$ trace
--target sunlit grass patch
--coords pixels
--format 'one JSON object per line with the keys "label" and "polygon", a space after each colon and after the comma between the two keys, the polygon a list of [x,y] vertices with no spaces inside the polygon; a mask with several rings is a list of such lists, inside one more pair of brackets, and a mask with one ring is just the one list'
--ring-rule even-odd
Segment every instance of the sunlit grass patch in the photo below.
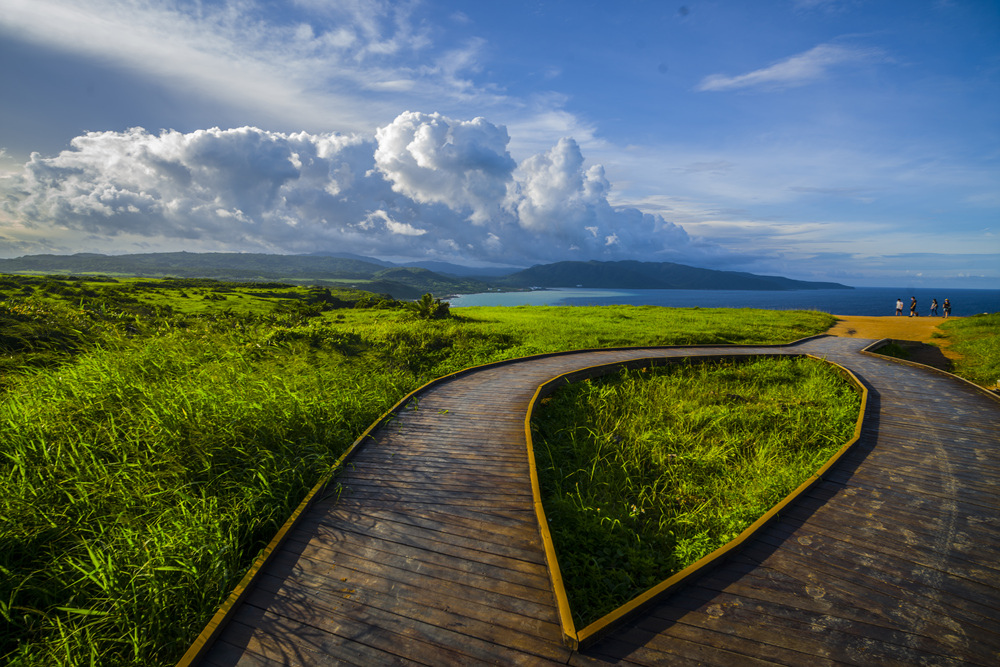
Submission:
{"label": "sunlit grass patch", "polygon": [[646,371],[627,371],[598,380],[575,383],[546,398],[533,423],[534,447],[543,501],[575,623],[582,628],[728,542],[804,481],[852,436],[861,400],[852,387],[823,361],[791,358],[728,363],[684,363]]}
{"label": "sunlit grass patch", "polygon": [[1000,388],[1000,313],[992,313],[947,320],[940,325],[946,332],[951,341],[951,348],[962,357],[953,362],[957,374],[982,386],[992,388]]}
{"label": "sunlit grass patch", "polygon": [[526,354],[562,349],[571,349],[647,345],[686,345],[743,344],[789,342],[824,331],[834,324],[835,318],[828,314],[814,311],[768,311],[753,309],[735,309],[667,308],[652,306],[569,307],[565,306],[521,306],[507,308],[485,307],[456,308],[452,311],[477,326],[488,326],[497,331],[530,332],[521,351]]}
{"label": "sunlit grass patch", "polygon": [[240,335],[196,330],[158,336],[112,351],[96,351],[53,373],[34,376],[31,386],[13,387],[0,407],[0,438],[4,457],[0,472],[0,612],[5,630],[0,653],[15,663],[46,665],[88,663],[93,652],[97,664],[170,664],[192,640],[192,633],[235,584],[260,549],[351,440],[414,382],[393,372],[366,373],[364,368],[342,366],[336,354],[310,357],[297,350],[242,344]]}
{"label": "sunlit grass patch", "polygon": [[[38,278],[0,284],[0,438],[0,663],[24,665],[168,665],[182,654],[267,541],[344,448],[401,396],[432,378],[474,365],[531,354],[609,345],[673,344],[697,341],[761,343],[785,342],[827,329],[830,317],[816,312],[710,311],[631,307],[524,309],[464,309],[455,317],[430,321],[376,295],[361,296],[353,308],[330,302],[357,296],[312,289],[223,285],[208,281],[158,281],[84,282]],[[244,313],[236,304],[256,304]],[[218,292],[225,300],[203,298]]]}

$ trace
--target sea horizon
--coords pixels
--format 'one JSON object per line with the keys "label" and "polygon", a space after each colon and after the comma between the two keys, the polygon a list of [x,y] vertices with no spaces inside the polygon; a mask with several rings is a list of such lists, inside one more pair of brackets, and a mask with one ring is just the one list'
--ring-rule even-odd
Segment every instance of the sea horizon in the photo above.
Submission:
{"label": "sea horizon", "polygon": [[946,297],[952,302],[952,316],[960,317],[1000,311],[1000,289],[910,288],[888,287],[856,287],[847,289],[761,291],[757,290],[707,290],[548,288],[521,292],[491,292],[453,296],[448,299],[452,307],[544,305],[559,306],[614,305],[647,305],[668,307],[731,308],[754,308],[778,310],[815,310],[836,315],[875,316],[894,316],[896,299],[904,300],[904,315],[908,315],[910,298],[916,296],[919,316],[929,316],[932,298],[938,301],[938,316],[943,317],[943,302]]}

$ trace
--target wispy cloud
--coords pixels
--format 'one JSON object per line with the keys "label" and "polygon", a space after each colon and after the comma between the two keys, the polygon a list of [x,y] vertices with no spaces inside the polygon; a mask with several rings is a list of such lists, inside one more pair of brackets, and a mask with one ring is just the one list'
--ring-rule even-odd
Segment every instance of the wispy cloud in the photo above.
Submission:
{"label": "wispy cloud", "polygon": [[780,89],[805,85],[824,77],[831,68],[844,63],[868,61],[881,57],[881,52],[876,49],[850,47],[832,44],[821,44],[803,53],[792,56],[768,67],[733,76],[715,74],[705,77],[696,89],[700,91],[720,91],[751,88]]}
{"label": "wispy cloud", "polygon": [[[294,20],[277,22],[257,3],[165,3],[152,0],[90,0],[85,7],[72,0],[9,0],[0,14],[0,33],[135,72],[173,88],[197,94],[232,107],[253,108],[281,124],[320,128],[337,119],[337,130],[370,131],[377,123],[390,121],[401,108],[398,98],[391,103],[365,94],[369,91],[408,93],[406,104],[422,107],[421,101],[475,100],[476,92],[462,72],[476,69],[480,43],[473,39],[457,49],[433,45],[428,28],[412,16],[413,4],[373,0],[333,3],[302,0],[298,3],[306,11]],[[482,95],[495,100],[495,90]]]}

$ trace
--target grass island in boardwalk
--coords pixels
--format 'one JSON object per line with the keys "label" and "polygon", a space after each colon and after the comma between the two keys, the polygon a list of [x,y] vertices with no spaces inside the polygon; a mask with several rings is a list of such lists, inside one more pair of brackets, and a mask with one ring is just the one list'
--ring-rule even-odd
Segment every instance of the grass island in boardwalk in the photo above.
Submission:
{"label": "grass island in boardwalk", "polygon": [[0,0],[0,381],[0,664],[18,667],[255,667],[341,665],[990,665],[1000,665],[996,552],[1000,282],[999,4],[994,0],[796,0],[629,2],[405,0]]}

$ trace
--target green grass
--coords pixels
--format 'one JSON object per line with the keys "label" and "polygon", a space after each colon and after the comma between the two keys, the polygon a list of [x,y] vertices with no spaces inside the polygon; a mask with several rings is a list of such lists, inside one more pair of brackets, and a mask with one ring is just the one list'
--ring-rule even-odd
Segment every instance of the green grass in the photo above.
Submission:
{"label": "green grass", "polygon": [[643,345],[761,344],[790,341],[823,332],[835,323],[835,317],[814,311],[769,311],[753,309],[736,309],[666,308],[651,306],[576,307],[556,306],[519,306],[506,308],[467,307],[452,310],[455,314],[489,326],[496,331],[531,331],[522,350],[525,354],[564,349]]}
{"label": "green grass", "polygon": [[98,664],[166,664],[174,661],[193,637],[192,633],[239,579],[253,557],[351,440],[412,384],[412,378],[389,372],[373,374],[340,363],[336,354],[312,355],[294,347],[271,349],[238,335],[193,329],[86,355],[71,367],[32,377],[30,385],[12,389],[0,407],[0,434],[6,459],[0,482],[5,490],[0,535],[0,610],[7,624],[4,650],[27,664],[77,664],[93,657]]}
{"label": "green grass", "polygon": [[533,421],[535,455],[543,501],[576,626],[582,628],[731,540],[804,481],[853,435],[861,399],[852,386],[825,363],[811,359],[763,359],[749,362],[675,364],[646,372],[628,371],[607,378],[568,385],[546,399]]}
{"label": "green grass", "polygon": [[[0,518],[0,663],[20,665],[168,665],[180,656],[292,509],[362,430],[402,396],[432,378],[473,365],[535,353],[614,345],[785,342],[825,330],[833,319],[821,313],[666,309],[652,307],[460,309],[457,317],[426,321],[396,302],[358,294],[198,281],[114,281],[0,277]],[[226,300],[206,299],[207,294],[222,294]]]}
{"label": "green grass", "polygon": [[990,388],[1000,388],[1000,313],[992,313],[947,320],[940,325],[951,341],[951,349],[960,354],[961,358],[955,361],[955,373],[979,385]]}

